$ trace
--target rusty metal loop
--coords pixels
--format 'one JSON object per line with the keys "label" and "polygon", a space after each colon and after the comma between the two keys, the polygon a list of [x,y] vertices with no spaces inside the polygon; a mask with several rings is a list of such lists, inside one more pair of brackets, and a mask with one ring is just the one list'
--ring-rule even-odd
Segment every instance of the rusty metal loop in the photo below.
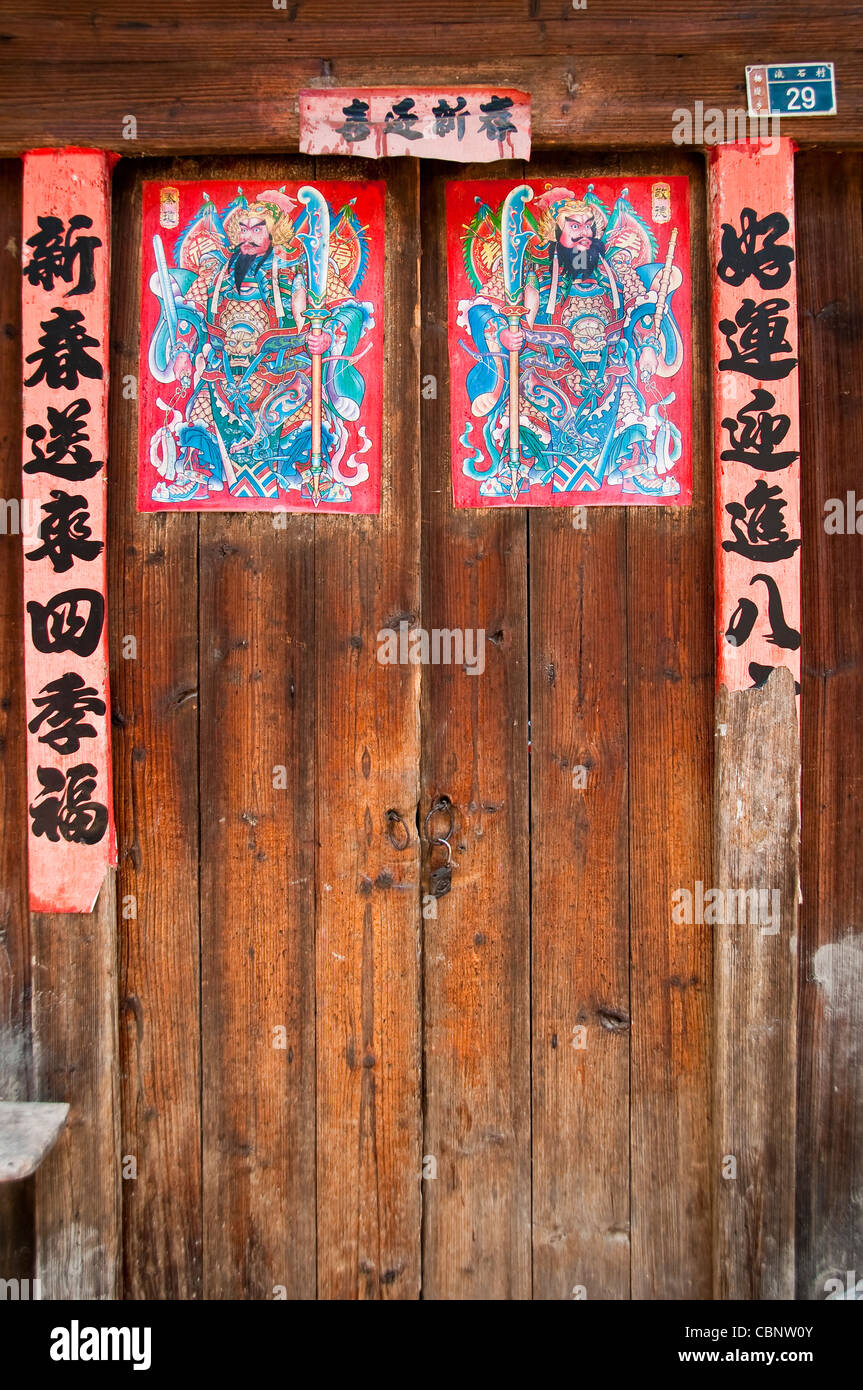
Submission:
{"label": "rusty metal loop", "polygon": [[[388,839],[395,850],[401,852],[407,849],[410,843],[410,832],[402,815],[396,809],[390,809],[386,813]],[[404,836],[403,841],[393,833],[396,825],[400,826]]]}
{"label": "rusty metal loop", "polygon": [[[432,804],[426,816],[424,823],[424,833],[432,844],[444,844],[448,846],[449,839],[453,835],[455,827],[454,811],[452,803],[447,796],[439,796]],[[446,813],[448,820],[448,825],[445,834],[430,835],[429,828],[433,817],[439,813]]]}

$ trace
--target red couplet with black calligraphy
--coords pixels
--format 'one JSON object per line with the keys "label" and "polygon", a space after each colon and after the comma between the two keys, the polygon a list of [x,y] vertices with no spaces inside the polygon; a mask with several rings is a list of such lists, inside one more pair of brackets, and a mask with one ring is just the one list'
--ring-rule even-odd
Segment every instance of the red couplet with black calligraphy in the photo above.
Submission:
{"label": "red couplet with black calligraphy", "polygon": [[23,562],[30,906],[32,911],[92,912],[108,865],[117,862],[112,808],[106,613],[105,497],[107,436],[110,172],[113,156],[97,150],[36,150],[24,156],[22,317],[24,434],[21,515]]}
{"label": "red couplet with black calligraphy", "polygon": [[716,147],[711,158],[710,183],[713,313],[716,531],[717,683],[733,690],[762,686],[776,665],[789,666],[800,689],[800,542],[798,367],[792,141],[783,139],[763,145],[756,141]]}

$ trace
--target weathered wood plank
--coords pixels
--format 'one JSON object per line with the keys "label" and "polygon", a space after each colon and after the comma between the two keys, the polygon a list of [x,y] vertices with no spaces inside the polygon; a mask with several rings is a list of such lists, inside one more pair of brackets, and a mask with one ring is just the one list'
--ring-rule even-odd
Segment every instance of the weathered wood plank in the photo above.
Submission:
{"label": "weathered wood plank", "polygon": [[[315,1296],[314,793],[315,647],[313,519],[290,515],[285,530],[274,527],[272,514],[208,514],[200,516],[200,736],[202,1015],[204,1170],[204,1293],[207,1298],[272,1298],[277,1287],[290,1299]],[[205,164],[207,177],[284,180],[310,177],[312,161],[271,160]]]}
{"label": "weathered wood plank", "polygon": [[311,739],[314,725],[312,596],[314,588],[312,529],[306,518],[292,515],[288,531],[277,532],[267,514],[201,516],[201,805],[202,1046],[204,1094],[204,1296],[270,1298],[278,1285],[293,1299],[314,1295],[314,995],[312,970],[314,859]]}
{"label": "weathered wood plank", "polygon": [[[57,68],[52,82],[45,82],[43,66],[27,60],[4,64],[0,86],[0,155],[16,154],[27,148],[68,143],[100,147],[135,155],[269,152],[274,146],[295,151],[299,137],[298,91],[311,86],[392,86],[394,58],[382,55],[383,41],[375,35],[370,56],[361,58],[323,56],[275,60],[266,44],[259,55],[240,42],[248,58],[239,82],[233,41],[229,57],[212,57],[206,44],[207,62],[189,62],[194,49],[184,40],[166,62],[142,62],[136,49],[106,67],[96,61],[91,41],[72,69]],[[411,51],[397,61],[398,82],[410,85],[503,85],[531,92],[534,148],[627,148],[636,139],[641,147],[673,147],[676,110],[694,111],[696,101],[725,111],[745,108],[745,64],[752,60],[752,48],[733,52],[714,43],[661,56],[648,40],[638,48],[638,62],[626,52],[595,53],[575,45],[555,45],[547,57],[531,57],[514,36],[506,45],[483,18],[479,39],[481,50],[472,54],[457,33],[455,55],[434,51],[419,59],[409,28],[393,23],[389,32],[403,33]],[[847,48],[841,26],[829,46],[838,54],[840,47],[838,115],[829,118],[783,119],[782,131],[803,146],[826,143],[833,147],[858,144],[863,104],[863,52]],[[800,56],[796,41],[792,53],[769,51],[779,61]],[[34,54],[41,48],[38,33],[27,39]]]}
{"label": "weathered wood plank", "polygon": [[[844,0],[788,0],[781,10],[743,0],[730,0],[721,7],[694,6],[685,0],[655,0],[651,7],[633,8],[630,0],[607,0],[575,12],[570,0],[438,0],[432,12],[422,0],[407,0],[399,6],[398,21],[375,0],[356,0],[343,24],[335,24],[331,0],[304,0],[262,6],[257,0],[235,0],[229,10],[215,9],[204,0],[186,0],[180,13],[170,0],[154,0],[142,17],[131,22],[121,0],[105,0],[96,6],[85,0],[66,0],[61,11],[41,16],[39,59],[44,65],[65,64],[85,56],[105,66],[134,55],[142,63],[172,63],[181,51],[205,54],[208,61],[231,60],[252,41],[283,63],[305,58],[382,58],[391,61],[417,55],[438,60],[483,61],[492,45],[498,51],[550,57],[563,51],[644,55],[645,51],[671,55],[713,48],[751,55],[761,47],[770,61],[800,60],[799,33],[805,27],[809,49],[823,58],[840,57],[836,38],[844,38],[843,50],[863,46],[863,25],[858,8]],[[13,63],[32,60],[32,21],[26,10],[3,14],[4,60]]]}
{"label": "weathered wood plank", "polygon": [[34,1091],[40,1100],[70,1103],[69,1117],[63,1135],[36,1175],[36,1273],[46,1299],[112,1299],[119,1296],[121,1284],[120,1110],[119,1095],[116,873],[110,869],[92,914],[32,914]]}
{"label": "weathered wood plank", "polygon": [[[450,443],[445,210],[444,187],[455,171],[434,171],[423,190],[422,373],[436,378],[437,398],[422,401],[423,507],[423,626],[430,629],[482,630],[486,669],[470,676],[462,667],[435,664],[424,669],[422,818],[441,795],[449,798],[454,810],[452,890],[424,910],[425,1153],[437,1161],[436,1178],[424,1181],[424,1297],[432,1299],[523,1299],[531,1297],[530,1222],[529,781],[526,518],[519,510],[453,510]],[[522,164],[465,167],[457,177],[523,176]],[[430,846],[425,836],[422,891],[430,893]],[[445,817],[437,815],[428,830],[445,829]]]}
{"label": "weathered wood plank", "polygon": [[801,433],[804,474],[803,629],[805,645],[802,687],[803,804],[800,1011],[801,1015],[797,1219],[797,1298],[825,1299],[829,1278],[846,1288],[863,1276],[863,1216],[859,1196],[863,1183],[863,1084],[860,1073],[860,1040],[863,1035],[863,819],[860,814],[863,743],[858,715],[863,703],[863,671],[859,617],[863,595],[860,535],[849,531],[846,514],[841,531],[828,532],[829,500],[835,498],[846,512],[849,491],[854,509],[861,496],[859,460],[863,452],[863,354],[859,326],[863,312],[863,228],[860,211],[863,188],[863,161],[859,155],[803,157],[797,162],[798,294],[800,307]]}
{"label": "weathered wood plank", "polygon": [[796,1063],[799,741],[793,674],[787,667],[777,667],[761,689],[719,690],[717,700],[715,874],[722,889],[756,889],[770,893],[771,924],[727,923],[715,925],[715,1054],[713,1179],[715,1187],[714,1296],[719,1299],[789,1299],[794,1297],[794,1134],[796,1114]]}
{"label": "weathered wood plank", "polygon": [[[26,797],[22,660],[23,647],[22,548],[7,511],[5,521],[6,533],[0,539],[0,817],[0,1093],[6,1100],[25,1099],[31,1096],[32,1054],[30,1019],[31,948],[26,876]],[[21,204],[22,172],[19,160],[0,163],[0,375],[0,491],[5,499],[20,499],[21,441],[20,364],[21,354]],[[33,1217],[33,1185],[31,1181],[0,1192],[0,1275],[28,1278],[32,1273]]]}
{"label": "weathered wood plank", "polygon": [[[586,509],[586,530],[572,528],[576,513],[533,510],[529,515],[531,691],[533,1206],[534,1298],[626,1299],[630,1289],[628,750],[626,568],[626,512],[612,507]],[[568,177],[619,173],[619,157],[565,164]],[[561,183],[560,161],[529,169]]]}
{"label": "weathered wood plank", "polygon": [[[386,179],[386,249],[384,313],[383,486],[381,516],[319,517],[315,521],[317,691],[306,727],[315,728],[317,769],[317,1169],[318,1289],[320,1298],[417,1298],[420,1284],[420,991],[419,842],[415,824],[419,797],[419,667],[379,664],[376,633],[404,617],[417,622],[420,600],[419,567],[420,533],[418,403],[419,194],[416,161],[400,160],[374,167],[375,176]],[[356,163],[317,160],[317,178],[358,176]]]}
{"label": "weathered wood plank", "polygon": [[[712,954],[710,928],[672,922],[672,892],[711,880],[711,812],[713,661],[712,624],[712,503],[707,400],[696,384],[708,378],[703,172],[697,160],[682,155],[662,158],[662,171],[690,175],[691,250],[693,319],[693,505],[688,508],[638,508],[627,513],[631,1006],[632,1298],[704,1298],[710,1296],[709,1083],[711,1023]],[[657,172],[656,158],[626,156],[622,174]]]}
{"label": "weathered wood plank", "polygon": [[35,1226],[34,1217],[35,1177],[18,1182],[0,1184],[0,1268],[3,1272],[0,1277],[10,1279],[29,1280],[34,1277],[35,1259]]}
{"label": "weathered wood plank", "polygon": [[538,1298],[629,1298],[630,1282],[628,769],[625,515],[613,508],[590,508],[585,532],[573,531],[569,513],[535,511],[530,515],[531,754],[533,1005],[533,1132],[534,1296]]}
{"label": "weathered wood plank", "polygon": [[115,170],[112,308],[112,401],[109,506],[109,592],[114,710],[114,754],[119,863],[122,1152],[127,1174],[123,1182],[125,1291],[127,1298],[184,1299],[201,1295],[200,951],[198,921],[198,763],[197,520],[194,515],[137,514],[136,503],[138,450],[137,413],[128,385],[137,376],[140,302],[141,170],[125,162]]}

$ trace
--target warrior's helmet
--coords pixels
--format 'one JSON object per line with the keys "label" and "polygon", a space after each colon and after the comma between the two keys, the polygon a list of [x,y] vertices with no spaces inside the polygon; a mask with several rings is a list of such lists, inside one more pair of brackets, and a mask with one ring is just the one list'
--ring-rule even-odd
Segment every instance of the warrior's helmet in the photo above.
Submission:
{"label": "warrior's helmet", "polygon": [[[608,218],[604,209],[596,199],[577,199],[571,189],[559,188],[551,188],[538,198],[536,205],[541,214],[539,225],[539,237],[542,242],[548,244],[556,240],[559,232],[563,230],[565,219],[572,216],[590,217],[594,226],[596,238],[601,238],[607,226]],[[591,184],[589,192],[593,193]]]}
{"label": "warrior's helmet", "polygon": [[232,245],[237,245],[240,240],[239,222],[241,218],[250,214],[262,217],[266,224],[274,245],[287,246],[295,241],[294,227],[290,214],[299,204],[282,190],[266,190],[249,203],[242,193],[242,189],[238,189],[238,197],[232,209],[224,219],[224,230]]}

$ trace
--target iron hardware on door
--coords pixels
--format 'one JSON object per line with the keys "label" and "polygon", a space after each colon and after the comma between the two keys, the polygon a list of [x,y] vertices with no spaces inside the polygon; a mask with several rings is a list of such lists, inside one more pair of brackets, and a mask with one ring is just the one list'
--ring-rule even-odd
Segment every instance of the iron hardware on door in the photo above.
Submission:
{"label": "iron hardware on door", "polygon": [[[432,897],[441,897],[450,892],[452,884],[452,851],[450,841],[455,829],[454,809],[449,798],[445,796],[438,796],[432,804],[424,822],[424,833],[429,843],[430,890]],[[443,818],[442,832],[434,832],[433,824],[437,816]]]}

